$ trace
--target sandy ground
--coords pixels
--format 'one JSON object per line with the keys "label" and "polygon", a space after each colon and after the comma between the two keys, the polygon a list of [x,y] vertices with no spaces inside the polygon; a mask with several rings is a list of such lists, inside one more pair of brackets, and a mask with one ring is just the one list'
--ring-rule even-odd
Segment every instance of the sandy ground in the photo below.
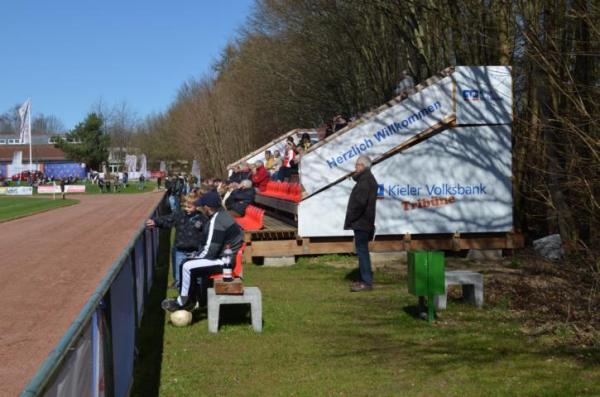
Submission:
{"label": "sandy ground", "polygon": [[82,201],[75,205],[0,224],[0,396],[14,396],[19,394],[51,351],[57,344],[111,266],[142,224],[145,218],[161,199],[162,193],[124,195],[72,196]]}

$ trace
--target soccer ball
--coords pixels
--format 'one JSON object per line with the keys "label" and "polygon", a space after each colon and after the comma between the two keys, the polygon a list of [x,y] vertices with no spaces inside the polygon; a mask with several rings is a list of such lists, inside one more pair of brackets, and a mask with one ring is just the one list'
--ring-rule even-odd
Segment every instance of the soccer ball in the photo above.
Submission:
{"label": "soccer ball", "polygon": [[177,327],[184,327],[190,325],[192,321],[192,313],[188,311],[184,310],[178,310],[170,314],[170,320],[173,325]]}

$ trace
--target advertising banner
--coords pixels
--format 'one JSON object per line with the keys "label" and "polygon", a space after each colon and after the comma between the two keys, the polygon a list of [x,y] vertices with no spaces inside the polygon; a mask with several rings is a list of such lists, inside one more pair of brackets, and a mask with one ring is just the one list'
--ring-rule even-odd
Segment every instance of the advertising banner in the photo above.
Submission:
{"label": "advertising banner", "polygon": [[451,77],[446,77],[433,85],[426,88],[341,135],[336,139],[304,155],[300,166],[301,182],[305,190],[311,194],[326,186],[353,171],[356,158],[362,154],[368,155],[372,160],[377,159],[410,138],[444,121],[454,114],[453,105],[453,83]]}
{"label": "advertising banner", "polygon": [[512,85],[511,68],[507,66],[490,66],[472,67],[458,66],[452,76],[456,85],[456,111],[457,125],[508,124],[512,124]]}
{"label": "advertising banner", "polygon": [[0,187],[0,195],[7,195],[8,192],[8,188],[6,187]]}
{"label": "advertising banner", "polygon": [[[491,126],[459,127],[442,132],[420,143],[373,166],[372,171],[379,185],[376,215],[376,233],[380,235],[452,233],[497,232],[508,232],[513,228],[511,166],[511,125]],[[343,230],[345,213],[350,193],[356,183],[351,179],[347,179],[301,202],[298,209],[298,234],[303,237],[335,236],[352,235],[352,231]]]}
{"label": "advertising banner", "polygon": [[33,188],[28,186],[19,186],[15,187],[6,187],[7,195],[18,196],[24,196],[33,195]]}
{"label": "advertising banner", "polygon": [[51,185],[39,185],[37,189],[37,193],[40,194],[59,194],[61,193],[60,186],[56,185],[57,186]]}
{"label": "advertising banner", "polygon": [[65,188],[65,192],[70,193],[85,193],[85,189],[86,189],[85,185],[66,185]]}
{"label": "advertising banner", "polygon": [[[37,189],[38,194],[60,194],[61,190],[60,185],[40,185]],[[85,185],[65,185],[65,193],[85,193]]]}

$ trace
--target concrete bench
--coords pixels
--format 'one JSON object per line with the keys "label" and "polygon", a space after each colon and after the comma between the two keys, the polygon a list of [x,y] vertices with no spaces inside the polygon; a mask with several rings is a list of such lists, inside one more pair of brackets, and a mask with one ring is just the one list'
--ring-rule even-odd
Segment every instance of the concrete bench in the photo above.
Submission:
{"label": "concrete bench", "polygon": [[207,293],[208,307],[208,329],[210,333],[218,333],[219,324],[220,306],[230,304],[250,304],[252,324],[254,330],[258,332],[262,332],[262,298],[260,289],[257,287],[244,287],[244,295],[216,295],[214,288],[209,288]]}
{"label": "concrete bench", "polygon": [[483,286],[483,275],[480,273],[469,271],[445,271],[445,294],[435,296],[434,300],[436,309],[445,309],[447,304],[448,285],[462,285],[463,299],[481,309],[484,301]]}

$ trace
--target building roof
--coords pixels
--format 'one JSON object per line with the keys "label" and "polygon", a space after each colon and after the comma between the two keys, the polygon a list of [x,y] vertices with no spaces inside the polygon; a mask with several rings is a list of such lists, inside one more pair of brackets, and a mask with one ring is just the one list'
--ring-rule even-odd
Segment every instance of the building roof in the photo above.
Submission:
{"label": "building roof", "polygon": [[[64,135],[56,134],[43,134],[39,135],[35,134],[37,135],[32,135],[32,144],[35,145],[49,144],[49,139],[53,137],[64,137]],[[0,147],[7,143],[8,140],[20,139],[19,134],[0,134]]]}
{"label": "building roof", "polygon": [[[48,161],[66,160],[65,154],[62,150],[51,145],[32,145],[32,158],[33,162]],[[23,163],[29,163],[29,145],[0,145],[0,161],[5,162],[12,162],[14,152],[22,151],[22,155]]]}

